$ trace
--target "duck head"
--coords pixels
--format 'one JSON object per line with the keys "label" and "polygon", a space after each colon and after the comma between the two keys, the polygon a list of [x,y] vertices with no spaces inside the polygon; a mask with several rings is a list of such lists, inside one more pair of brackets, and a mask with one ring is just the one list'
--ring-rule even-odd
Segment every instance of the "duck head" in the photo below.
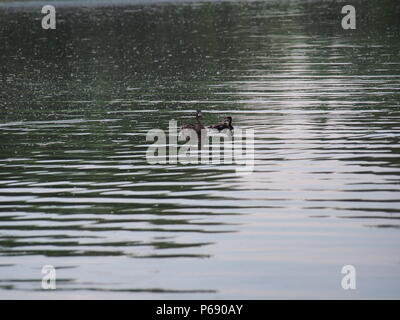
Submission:
{"label": "duck head", "polygon": [[229,123],[230,125],[232,122],[232,117],[230,116],[228,116],[224,118],[224,121]]}
{"label": "duck head", "polygon": [[196,117],[198,120],[202,120],[203,116],[201,110],[197,110],[196,113]]}

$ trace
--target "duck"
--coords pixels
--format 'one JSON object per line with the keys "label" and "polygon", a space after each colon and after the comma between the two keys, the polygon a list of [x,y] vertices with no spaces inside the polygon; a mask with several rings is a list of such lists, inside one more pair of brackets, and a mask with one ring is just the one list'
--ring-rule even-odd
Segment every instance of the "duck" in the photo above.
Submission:
{"label": "duck", "polygon": [[198,140],[198,148],[200,151],[202,144],[202,139],[201,134],[202,136],[202,130],[205,129],[205,128],[202,122],[203,118],[203,116],[201,110],[197,110],[196,113],[196,123],[194,124],[191,123],[182,125],[181,127],[181,131],[182,130],[188,129],[193,130],[196,132]]}
{"label": "duck", "polygon": [[219,132],[225,129],[229,129],[231,131],[233,130],[232,121],[232,117],[230,116],[228,116],[224,118],[224,122],[209,126],[208,128],[215,129],[219,131]]}
{"label": "duck", "polygon": [[191,123],[182,125],[181,127],[182,131],[184,129],[190,129],[195,130],[198,135],[201,135],[201,130],[205,128],[202,122],[203,117],[202,114],[201,110],[197,110],[196,113],[196,123],[194,124]]}

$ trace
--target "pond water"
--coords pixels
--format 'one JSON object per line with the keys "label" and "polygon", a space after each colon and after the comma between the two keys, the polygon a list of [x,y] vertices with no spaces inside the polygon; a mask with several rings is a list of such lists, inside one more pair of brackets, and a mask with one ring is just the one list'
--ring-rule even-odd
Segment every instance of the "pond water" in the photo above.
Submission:
{"label": "pond water", "polygon": [[[0,2],[0,298],[259,299],[284,298],[400,298],[400,109],[400,30],[398,1],[351,1],[357,11],[357,30],[343,30],[341,8],[346,3],[330,1],[192,2],[167,1],[154,3],[119,1],[109,5],[93,2],[54,2],[57,10],[57,30],[41,29],[41,3]],[[179,125],[193,119],[196,109],[202,109],[205,123],[215,123],[223,116],[232,115],[235,128],[254,129],[255,164],[253,173],[239,176],[232,165],[149,164],[146,160],[146,133],[153,128],[167,129],[169,120],[175,119]],[[41,289],[43,265],[55,266],[57,274],[57,290]],[[343,265],[352,265],[356,268],[357,290],[342,290]]]}

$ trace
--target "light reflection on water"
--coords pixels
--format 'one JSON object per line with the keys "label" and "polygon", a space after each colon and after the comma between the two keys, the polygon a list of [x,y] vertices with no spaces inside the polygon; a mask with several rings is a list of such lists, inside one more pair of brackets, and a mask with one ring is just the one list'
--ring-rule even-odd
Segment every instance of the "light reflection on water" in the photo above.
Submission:
{"label": "light reflection on water", "polygon": [[[161,5],[83,8],[65,8],[59,11],[59,25],[54,33],[42,32],[34,8],[0,10],[0,17],[6,27],[0,31],[1,80],[0,165],[0,297],[25,297],[230,298],[399,298],[399,172],[399,97],[400,79],[398,25],[394,23],[400,7],[392,8],[390,1],[381,3],[373,19],[369,14],[358,17],[358,26],[371,20],[386,21],[348,32],[341,30],[335,5],[327,7],[325,2],[314,1],[307,4],[296,2],[168,4]],[[197,109],[202,109],[207,123],[215,123],[222,115],[232,115],[236,127],[255,129],[255,173],[240,177],[230,165],[150,165],[145,161],[146,131],[155,128],[166,129],[171,118],[185,124]],[[346,293],[340,288],[341,266],[352,263],[358,270],[358,290]],[[41,266],[52,263],[57,269],[57,290],[51,293],[40,290]],[[321,20],[309,19],[320,15]]]}

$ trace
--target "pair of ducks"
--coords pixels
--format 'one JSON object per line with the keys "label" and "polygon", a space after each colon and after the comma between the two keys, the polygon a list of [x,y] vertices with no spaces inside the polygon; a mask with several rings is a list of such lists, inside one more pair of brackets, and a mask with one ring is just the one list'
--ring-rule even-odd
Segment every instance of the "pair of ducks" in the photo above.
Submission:
{"label": "pair of ducks", "polygon": [[[202,117],[202,112],[199,110],[197,110],[196,115],[196,123],[194,124],[186,124],[182,125],[181,129],[191,129],[195,131],[200,137],[201,131],[201,130],[205,128],[202,122],[203,116]],[[225,129],[229,129],[231,131],[233,130],[232,121],[232,117],[228,116],[224,118],[224,122],[208,126],[208,128],[217,130],[220,132]]]}

